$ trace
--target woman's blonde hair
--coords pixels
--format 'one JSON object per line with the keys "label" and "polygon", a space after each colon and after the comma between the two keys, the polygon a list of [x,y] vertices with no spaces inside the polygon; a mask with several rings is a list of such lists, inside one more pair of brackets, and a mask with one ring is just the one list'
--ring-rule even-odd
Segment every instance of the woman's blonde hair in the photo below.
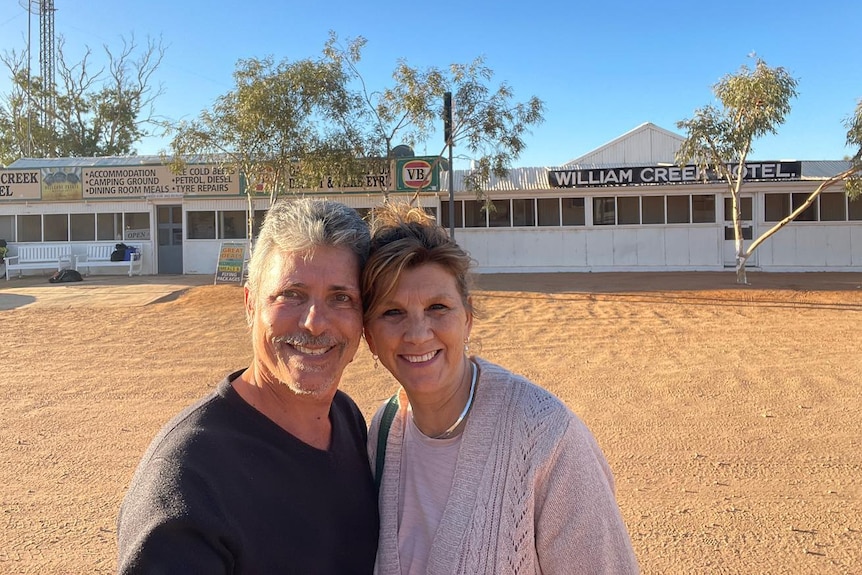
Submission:
{"label": "woman's blonde hair", "polygon": [[389,202],[373,210],[371,226],[371,251],[362,275],[362,291],[363,307],[366,321],[375,313],[379,304],[393,292],[404,270],[414,268],[427,263],[434,263],[440,265],[450,272],[454,278],[464,306],[471,315],[475,313],[470,299],[472,259],[424,209],[399,202]]}

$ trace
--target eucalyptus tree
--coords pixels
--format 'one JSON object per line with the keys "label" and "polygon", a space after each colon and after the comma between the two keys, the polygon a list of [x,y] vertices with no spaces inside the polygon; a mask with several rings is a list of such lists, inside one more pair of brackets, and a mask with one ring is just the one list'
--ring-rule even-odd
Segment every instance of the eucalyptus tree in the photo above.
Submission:
{"label": "eucalyptus tree", "polygon": [[412,66],[403,58],[397,61],[390,85],[377,89],[371,88],[360,70],[361,54],[367,40],[359,36],[342,46],[335,33],[331,33],[323,53],[351,75],[363,106],[361,120],[352,136],[359,138],[354,146],[362,150],[365,158],[391,158],[395,147],[402,144],[415,148],[428,142],[430,137],[441,132],[447,119],[444,115],[444,94],[450,93],[453,102],[451,120],[447,125],[439,153],[433,155],[441,159],[450,146],[458,148],[460,156],[468,156],[472,161],[472,167],[465,180],[465,185],[480,197],[491,176],[504,177],[526,147],[525,136],[531,128],[543,121],[544,103],[535,95],[522,102],[515,101],[514,90],[506,81],[493,86],[494,71],[485,64],[485,57],[478,57],[468,64],[453,63],[446,67],[431,66],[420,68]]}
{"label": "eucalyptus tree", "polygon": [[357,150],[351,149],[348,122],[357,103],[347,87],[348,78],[340,67],[325,58],[275,61],[272,57],[243,59],[238,61],[234,74],[235,87],[217,99],[211,109],[202,111],[197,119],[178,123],[172,136],[170,163],[176,171],[190,161],[214,161],[237,170],[244,180],[249,206],[249,231],[253,228],[254,198],[262,193],[269,196],[270,206],[281,195],[298,188],[317,188],[324,179],[342,179],[356,156]]}
{"label": "eucalyptus tree", "polygon": [[708,105],[695,111],[694,117],[677,122],[678,127],[686,131],[686,137],[676,155],[676,162],[682,166],[694,163],[705,176],[712,172],[725,182],[731,198],[735,245],[737,282],[747,284],[746,263],[758,246],[805,211],[823,191],[841,182],[851,197],[859,196],[860,156],[862,149],[862,103],[847,120],[847,144],[856,150],[845,170],[825,180],[808,196],[807,200],[771,228],[752,241],[746,249],[742,235],[740,196],[746,173],[745,163],[756,139],[769,134],[775,134],[791,109],[790,101],[796,97],[798,81],[782,67],[770,67],[758,57],[753,69],[743,65],[737,73],[725,76],[712,88],[721,106]]}
{"label": "eucalyptus tree", "polygon": [[[529,127],[542,121],[543,103],[535,97],[524,103],[513,102],[513,91],[505,82],[494,88],[488,86],[494,74],[479,57],[470,64],[416,69],[399,59],[392,76],[392,83],[379,89],[369,85],[359,67],[366,40],[360,36],[343,46],[332,31],[320,57],[292,61],[287,59],[277,62],[271,57],[240,60],[234,73],[235,88],[217,99],[211,109],[205,110],[194,120],[180,123],[175,127],[168,160],[177,171],[190,161],[214,161],[234,167],[244,178],[249,202],[249,230],[253,230],[253,199],[260,193],[269,194],[270,204],[283,194],[322,187],[343,188],[371,181],[387,200],[391,189],[391,162],[399,145],[415,147],[423,143],[443,125],[443,93],[451,91],[456,101],[454,120],[450,127],[451,138],[441,146],[440,158],[448,145],[460,145],[474,155],[476,168],[468,178],[476,190],[493,175],[502,176],[526,146],[523,137]],[[365,178],[370,174],[390,173],[390,178]]]}
{"label": "eucalyptus tree", "polygon": [[56,85],[49,84],[41,77],[31,75],[25,54],[14,51],[4,53],[0,58],[10,74],[11,86],[9,93],[0,96],[0,162],[7,163],[21,157],[84,157],[134,154],[136,145],[146,136],[162,134],[163,121],[155,112],[155,102],[165,89],[159,84],[154,84],[153,78],[166,53],[161,41],[148,39],[145,45],[139,45],[132,36],[117,49],[104,45],[104,64],[96,64],[94,52],[87,46],[81,59],[72,61],[67,54],[63,37],[58,38],[56,60]]}

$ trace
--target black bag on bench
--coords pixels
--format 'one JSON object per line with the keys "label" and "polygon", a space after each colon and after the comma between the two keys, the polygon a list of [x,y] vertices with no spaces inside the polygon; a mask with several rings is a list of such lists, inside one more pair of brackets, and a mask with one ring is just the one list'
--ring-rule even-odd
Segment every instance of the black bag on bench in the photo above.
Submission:
{"label": "black bag on bench", "polygon": [[124,261],[126,258],[126,252],[128,248],[124,243],[119,243],[115,245],[115,250],[112,252],[110,257],[111,261]]}

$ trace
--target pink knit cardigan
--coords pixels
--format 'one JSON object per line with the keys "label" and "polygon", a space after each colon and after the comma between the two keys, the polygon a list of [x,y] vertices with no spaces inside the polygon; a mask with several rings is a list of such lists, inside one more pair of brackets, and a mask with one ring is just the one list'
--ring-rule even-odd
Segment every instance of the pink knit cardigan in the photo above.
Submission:
{"label": "pink knit cardigan", "polygon": [[[578,417],[555,396],[531,382],[487,361],[475,358],[481,370],[474,403],[465,428],[450,495],[431,549],[427,573],[440,575],[569,574],[602,574],[625,575],[638,573],[638,565],[614,495],[613,477],[605,458],[589,430]],[[401,389],[401,407],[389,431],[379,501],[381,528],[375,573],[401,575],[397,542],[397,526],[401,457],[408,399]],[[369,456],[373,469],[382,408],[373,417],[369,433]]]}

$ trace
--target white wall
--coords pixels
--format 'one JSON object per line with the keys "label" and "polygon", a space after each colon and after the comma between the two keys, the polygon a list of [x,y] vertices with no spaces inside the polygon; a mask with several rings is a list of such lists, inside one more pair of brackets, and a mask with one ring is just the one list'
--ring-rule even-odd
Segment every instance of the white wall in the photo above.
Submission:
{"label": "white wall", "polygon": [[862,263],[862,226],[857,222],[837,222],[833,225],[822,223],[792,222],[765,241],[757,250],[759,268],[765,271],[859,271],[859,267]]}
{"label": "white wall", "polygon": [[715,226],[682,227],[667,226],[622,228],[616,227],[526,229],[455,229],[455,240],[476,259],[478,273],[554,272],[559,271],[646,271],[669,270],[723,270],[720,239],[724,227]]}

